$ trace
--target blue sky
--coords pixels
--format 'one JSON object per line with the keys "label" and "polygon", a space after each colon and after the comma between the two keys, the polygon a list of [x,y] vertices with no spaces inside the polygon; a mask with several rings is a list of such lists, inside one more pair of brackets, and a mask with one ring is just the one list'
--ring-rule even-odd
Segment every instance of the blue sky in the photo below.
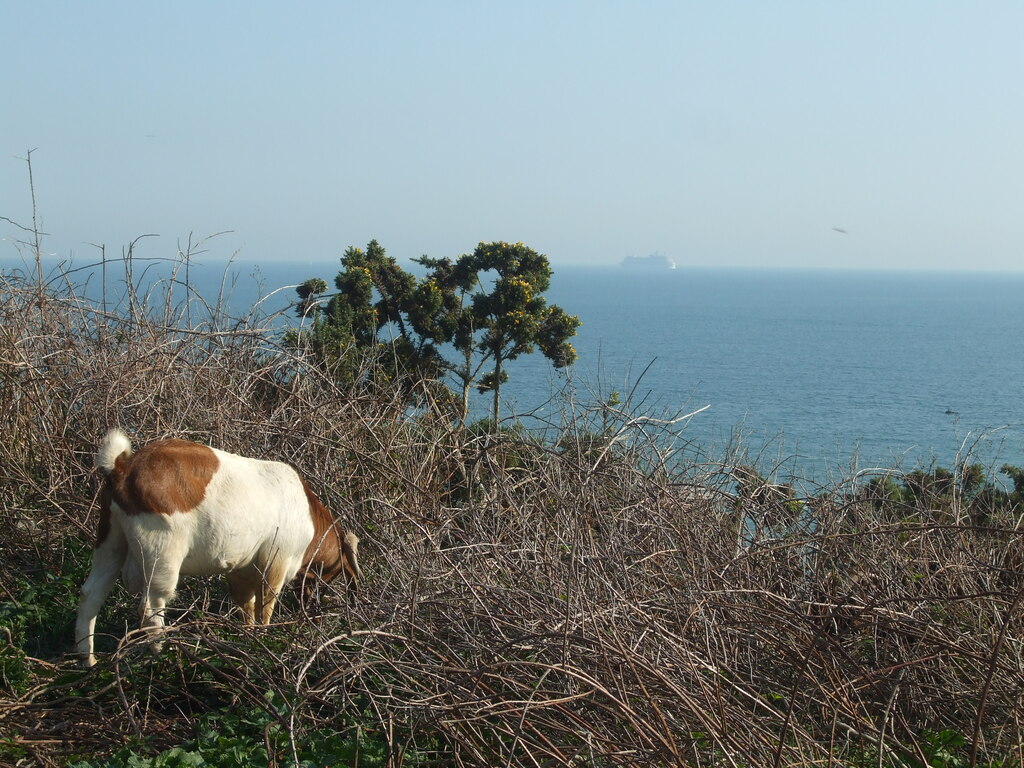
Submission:
{"label": "blue sky", "polygon": [[[143,245],[151,255],[164,255],[189,236],[232,230],[212,244],[211,258],[318,260],[336,258],[346,246],[378,238],[394,257],[458,255],[482,240],[522,240],[560,263],[611,263],[659,250],[685,266],[1020,269],[1024,242],[1024,45],[1024,4],[1017,2],[529,2],[263,3],[9,2],[3,3],[3,118],[0,122],[0,215],[26,223],[31,217],[23,155],[32,147],[37,195],[50,252],[87,259],[99,242],[115,253],[138,234],[160,234]],[[0,236],[17,234],[0,221]]]}

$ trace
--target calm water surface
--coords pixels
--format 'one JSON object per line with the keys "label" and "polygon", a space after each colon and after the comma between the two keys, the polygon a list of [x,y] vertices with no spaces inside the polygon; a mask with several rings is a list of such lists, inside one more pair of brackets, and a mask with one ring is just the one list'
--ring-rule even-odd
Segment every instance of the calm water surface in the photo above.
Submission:
{"label": "calm water surface", "polygon": [[[592,385],[600,380],[603,393],[615,389],[668,411],[712,406],[691,420],[685,433],[704,445],[720,449],[739,432],[749,450],[819,475],[848,468],[855,453],[861,466],[953,462],[961,445],[973,446],[980,461],[1024,462],[1022,391],[1024,352],[1024,275],[797,271],[670,270],[651,272],[620,268],[592,269],[557,268],[549,298],[583,319],[576,346],[581,355],[573,379]],[[509,394],[523,410],[541,401],[536,381],[545,380],[549,389],[562,383],[536,360],[522,361],[530,376],[514,371]]]}

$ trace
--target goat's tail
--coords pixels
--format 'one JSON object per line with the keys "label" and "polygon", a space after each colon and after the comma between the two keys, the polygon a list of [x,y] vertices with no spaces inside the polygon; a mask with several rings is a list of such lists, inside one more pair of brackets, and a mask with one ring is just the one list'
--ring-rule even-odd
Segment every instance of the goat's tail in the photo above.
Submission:
{"label": "goat's tail", "polygon": [[113,472],[117,458],[125,454],[131,455],[132,446],[129,438],[119,429],[115,428],[110,430],[100,443],[95,459],[96,467],[106,474]]}

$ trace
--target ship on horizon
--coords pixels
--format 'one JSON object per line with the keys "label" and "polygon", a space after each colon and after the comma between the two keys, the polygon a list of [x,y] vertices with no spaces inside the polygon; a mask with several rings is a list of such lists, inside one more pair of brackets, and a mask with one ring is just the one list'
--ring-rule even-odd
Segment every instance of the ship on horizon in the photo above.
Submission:
{"label": "ship on horizon", "polygon": [[647,256],[628,256],[621,261],[622,266],[633,267],[655,267],[669,269],[676,269],[676,263],[671,258],[659,253],[655,253]]}

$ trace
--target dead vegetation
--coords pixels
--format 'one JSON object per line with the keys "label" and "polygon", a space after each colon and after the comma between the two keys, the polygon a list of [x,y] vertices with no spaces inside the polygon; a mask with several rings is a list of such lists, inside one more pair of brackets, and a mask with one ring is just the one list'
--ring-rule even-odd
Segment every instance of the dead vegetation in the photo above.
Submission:
{"label": "dead vegetation", "polygon": [[[254,313],[238,319],[199,299],[182,276],[190,254],[171,266],[177,277],[145,292],[131,256],[106,265],[108,291],[99,296],[73,273],[7,274],[0,283],[0,656],[0,763],[51,765],[100,759],[126,747],[149,756],[176,744],[212,744],[200,731],[239,733],[267,765],[318,764],[494,766],[623,765],[764,766],[857,765],[1024,765],[1024,585],[1019,511],[993,512],[983,529],[928,507],[883,513],[842,486],[795,505],[735,479],[735,467],[679,464],[675,428],[608,405],[575,414],[544,436],[463,429],[441,405],[411,412],[396,394],[376,385],[343,390],[300,353],[279,344],[274,318]],[[361,539],[366,584],[356,608],[337,595],[322,615],[305,615],[292,600],[269,630],[246,630],[226,610],[220,581],[183,583],[163,656],[153,658],[132,627],[134,610],[126,595],[101,621],[100,664],[86,673],[68,656],[77,590],[87,568],[98,484],[90,468],[97,439],[116,424],[140,441],[171,436],[204,441],[231,451],[289,461],[311,478],[324,501]]]}

